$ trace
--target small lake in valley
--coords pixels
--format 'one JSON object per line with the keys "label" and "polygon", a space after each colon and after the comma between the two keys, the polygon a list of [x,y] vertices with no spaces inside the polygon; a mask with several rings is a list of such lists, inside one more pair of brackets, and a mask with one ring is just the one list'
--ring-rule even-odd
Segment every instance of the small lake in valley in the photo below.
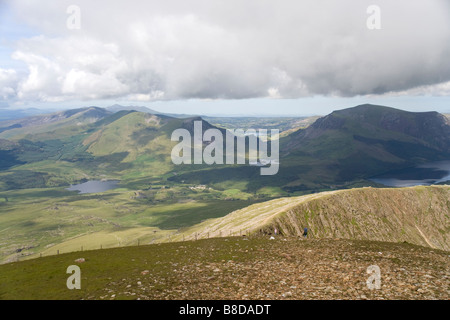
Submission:
{"label": "small lake in valley", "polygon": [[116,188],[119,181],[117,180],[99,181],[101,180],[91,180],[93,181],[89,181],[79,184],[75,185],[71,185],[68,189],[67,187],[66,190],[73,191],[77,191],[81,194],[92,193],[97,193],[107,191]]}

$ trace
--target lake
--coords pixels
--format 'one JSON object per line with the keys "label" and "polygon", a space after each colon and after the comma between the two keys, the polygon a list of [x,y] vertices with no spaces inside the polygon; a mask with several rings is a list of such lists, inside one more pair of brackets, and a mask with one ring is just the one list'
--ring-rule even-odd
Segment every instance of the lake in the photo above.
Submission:
{"label": "lake", "polygon": [[441,161],[433,162],[406,169],[392,171],[382,175],[374,177],[368,180],[388,186],[395,187],[407,187],[421,185],[431,185],[443,182],[450,181],[450,160]]}
{"label": "lake", "polygon": [[75,185],[71,185],[68,189],[67,187],[66,190],[73,191],[77,191],[81,194],[92,193],[97,193],[106,191],[112,189],[116,188],[119,181],[115,180],[101,181],[97,180],[94,180]]}

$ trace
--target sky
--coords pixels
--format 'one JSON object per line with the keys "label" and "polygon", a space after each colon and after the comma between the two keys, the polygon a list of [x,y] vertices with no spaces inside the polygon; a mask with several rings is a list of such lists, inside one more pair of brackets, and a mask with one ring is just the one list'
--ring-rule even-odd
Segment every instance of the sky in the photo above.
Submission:
{"label": "sky", "polygon": [[366,103],[386,105],[412,111],[436,111],[450,113],[450,0],[301,0],[245,0],[182,0],[118,1],[57,0],[0,0],[0,108],[20,109],[27,108],[57,109],[90,106],[106,107],[114,104],[144,106],[163,112],[226,115],[304,115],[325,114],[335,110]]}

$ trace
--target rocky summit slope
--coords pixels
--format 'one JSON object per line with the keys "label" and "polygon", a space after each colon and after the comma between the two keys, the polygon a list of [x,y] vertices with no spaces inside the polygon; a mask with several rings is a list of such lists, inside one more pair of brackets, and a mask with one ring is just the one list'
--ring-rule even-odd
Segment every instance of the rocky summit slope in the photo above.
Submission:
{"label": "rocky summit slope", "polygon": [[450,251],[450,186],[418,186],[409,188],[387,189],[365,188],[335,191],[290,198],[283,198],[253,205],[234,212],[222,218],[206,221],[189,232],[189,238],[196,238],[254,233],[273,234],[276,228],[282,235],[295,236],[301,236],[305,227],[309,230],[308,237],[318,239],[329,238],[333,239],[337,238],[395,242],[405,242]]}
{"label": "rocky summit slope", "polygon": [[[259,300],[314,299],[450,299],[450,277],[448,252],[403,243],[399,244],[354,240],[322,240],[277,236],[272,240],[267,236],[257,237],[239,237],[210,239],[134,247],[90,251],[65,254],[9,264],[0,266],[0,299],[81,299],[104,300],[127,299],[185,299],[228,300],[251,299]],[[81,290],[68,290],[65,284],[68,276],[65,272],[68,266],[77,264],[81,270]],[[366,272],[379,269],[379,274]]]}

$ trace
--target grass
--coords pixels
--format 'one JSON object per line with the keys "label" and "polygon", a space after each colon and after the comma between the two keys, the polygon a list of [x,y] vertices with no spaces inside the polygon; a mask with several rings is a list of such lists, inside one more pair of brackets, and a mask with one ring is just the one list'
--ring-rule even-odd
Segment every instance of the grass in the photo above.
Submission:
{"label": "grass", "polygon": [[[366,156],[347,160],[348,165],[337,167],[333,161],[357,149],[359,145],[346,131],[337,136],[329,134],[304,146],[308,152],[301,148],[289,156],[283,157],[279,175],[268,177],[260,177],[260,168],[245,166],[174,166],[170,160],[171,143],[170,135],[173,130],[187,125],[183,119],[154,118],[150,115],[137,112],[124,112],[109,116],[94,124],[84,123],[77,125],[83,118],[70,119],[64,122],[36,129],[37,135],[31,136],[27,130],[17,130],[8,134],[21,133],[16,139],[23,138],[16,152],[17,159],[5,159],[27,162],[0,173],[0,237],[2,261],[16,256],[16,250],[22,250],[20,254],[35,254],[60,245],[64,248],[76,248],[81,245],[97,247],[102,241],[106,247],[115,243],[114,235],[121,233],[126,243],[131,243],[141,236],[143,231],[154,234],[154,229],[162,237],[225,215],[230,212],[260,201],[283,196],[294,196],[337,188],[367,185],[364,180],[354,181],[355,175],[364,171],[357,163],[369,163]],[[89,195],[79,195],[65,191],[63,186],[89,179],[121,179],[121,188],[101,194]],[[244,119],[248,125],[260,124],[277,126],[282,124],[289,131],[299,124],[296,119],[279,119],[272,123],[262,119]],[[188,188],[200,184],[207,185],[207,190],[192,190]],[[323,149],[326,145],[330,159],[326,158]],[[376,167],[384,165],[374,161],[370,166]],[[327,159],[319,160],[310,154]]]}
{"label": "grass", "polygon": [[[195,261],[202,262],[206,261],[217,262],[227,259],[241,260],[251,258],[245,253],[233,250],[238,240],[211,239],[194,242],[184,242],[182,246],[184,250],[179,250],[181,243],[167,243],[159,245],[138,246],[123,248],[114,248],[106,250],[97,250],[56,255],[15,263],[0,266],[0,299],[82,299],[106,294],[104,289],[112,283],[118,284],[123,278],[139,277],[142,270],[149,269],[155,277],[170,277],[172,263],[182,264]],[[66,281],[69,276],[66,272],[68,266],[76,264],[74,260],[83,256],[86,260],[86,264],[78,264],[82,270],[81,282],[83,290],[67,290]],[[166,289],[166,286],[156,287],[156,291]],[[118,299],[131,298],[119,295]],[[209,251],[210,247],[215,247],[215,251]],[[130,283],[136,284],[134,280],[129,279]]]}
{"label": "grass", "polygon": [[221,217],[234,210],[242,208],[261,200],[249,199],[229,201],[223,200],[230,196],[219,191],[201,192],[193,191],[186,187],[172,187],[168,189],[161,187],[145,191],[131,191],[126,188],[120,188],[97,194],[79,194],[60,188],[43,188],[15,190],[0,193],[0,225],[1,261],[18,258],[22,259],[59,250],[65,252],[82,247],[87,248],[111,247],[119,244],[126,245],[136,243],[138,238],[143,243],[167,240],[168,235],[177,233],[179,229],[187,228],[206,220]]}
{"label": "grass", "polygon": [[[82,247],[87,248],[111,247],[119,244],[126,245],[134,244],[139,239],[144,243],[167,241],[169,236],[179,240],[184,236],[192,238],[194,233],[198,233],[202,237],[206,237],[206,233],[227,235],[230,231],[235,233],[241,230],[267,228],[265,224],[273,222],[268,218],[275,215],[287,222],[285,213],[296,208],[299,204],[319,196],[322,200],[305,204],[307,210],[303,210],[298,225],[309,224],[311,230],[319,229],[325,232],[335,232],[322,227],[317,214],[322,211],[322,205],[336,201],[336,207],[329,207],[325,213],[360,197],[364,199],[366,204],[373,203],[373,210],[380,212],[392,209],[379,207],[388,205],[368,198],[372,191],[363,189],[354,191],[336,191],[343,196],[330,198],[323,194],[314,194],[302,197],[288,197],[260,203],[276,193],[279,189],[262,189],[267,193],[260,197],[243,193],[236,189],[217,190],[213,189],[199,190],[191,190],[188,185],[160,184],[147,184],[147,188],[133,191],[124,186],[100,194],[79,194],[60,188],[50,188],[14,190],[0,193],[0,224],[1,262],[32,257],[40,253],[76,250]],[[354,234],[355,231],[362,232],[360,222],[338,211],[334,216],[326,214],[322,218],[342,221],[345,225],[358,227],[356,229],[340,228],[339,232]],[[363,209],[365,220],[373,219],[386,226],[392,224],[383,217],[378,221],[376,215],[368,215],[369,210]],[[426,196],[445,196],[446,188],[430,187],[434,193]],[[405,189],[405,196],[410,190],[427,189],[422,187]],[[439,241],[443,241],[445,235],[439,232]],[[403,196],[398,201],[410,201]],[[415,241],[421,242],[419,235]],[[396,194],[404,191],[394,190]],[[378,231],[385,229],[377,227]]]}
{"label": "grass", "polygon": [[[448,252],[440,251],[404,243],[394,243],[340,240],[301,240],[297,238],[270,240],[266,237],[243,238],[239,237],[221,238],[85,251],[49,256],[0,266],[0,300],[14,299],[25,300],[69,300],[90,299],[94,300],[167,299],[318,299],[359,299],[362,292],[369,298],[397,299],[448,298],[448,282],[445,278]],[[382,290],[369,290],[366,285],[367,276],[366,267],[374,264],[380,266],[382,273]],[[66,271],[70,265],[79,265],[81,272],[81,290],[69,290],[65,284],[70,276]],[[427,292],[420,294],[416,288],[431,288]],[[84,258],[86,262],[75,262],[80,258]],[[287,291],[291,292],[291,296],[286,296]],[[423,276],[428,274],[431,279]]]}

